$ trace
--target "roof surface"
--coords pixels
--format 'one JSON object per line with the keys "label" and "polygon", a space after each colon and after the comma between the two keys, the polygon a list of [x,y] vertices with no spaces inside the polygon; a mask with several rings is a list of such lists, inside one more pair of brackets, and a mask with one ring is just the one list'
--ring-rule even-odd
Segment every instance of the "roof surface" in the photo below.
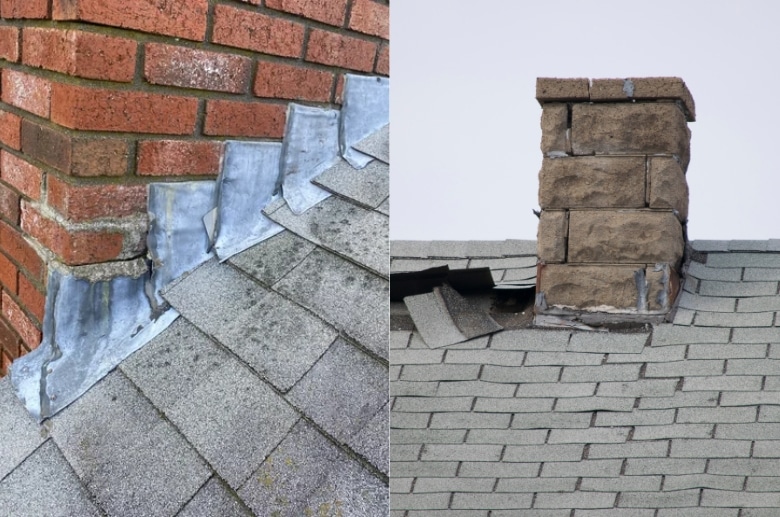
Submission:
{"label": "roof surface", "polygon": [[[780,304],[780,248],[777,241],[693,241],[694,251],[674,322],[626,331],[599,332],[513,328],[443,348],[431,349],[413,328],[391,330],[391,516],[420,516],[501,517],[508,516],[755,517],[780,515],[780,327],[776,326]],[[504,255],[535,254],[533,242],[475,243],[419,243],[391,242],[393,271],[423,268],[434,262],[469,265],[492,260],[495,276],[503,279]]]}
{"label": "roof surface", "polygon": [[215,257],[162,290],[162,297],[181,315],[172,325],[127,359],[65,409],[38,426],[14,392],[10,377],[0,381],[0,514],[17,516],[162,515],[195,516],[380,516],[388,514],[388,274],[386,258],[388,254],[388,130],[358,146],[374,160],[359,172],[342,160],[316,180],[334,194],[300,215],[292,214],[281,198],[265,208],[266,215],[284,228],[281,232],[220,264]]}

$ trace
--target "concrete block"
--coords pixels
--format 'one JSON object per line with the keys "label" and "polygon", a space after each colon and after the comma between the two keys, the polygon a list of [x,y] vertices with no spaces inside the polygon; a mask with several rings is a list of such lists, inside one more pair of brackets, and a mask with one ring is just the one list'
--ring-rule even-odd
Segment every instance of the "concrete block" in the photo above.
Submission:
{"label": "concrete block", "polygon": [[589,78],[537,78],[536,85],[536,98],[542,105],[547,102],[564,101],[587,101],[589,98]]}
{"label": "concrete block", "polygon": [[542,208],[573,208],[578,207],[595,208],[608,207],[631,208],[640,208],[645,206],[645,183],[646,171],[645,158],[641,156],[581,156],[566,158],[544,158],[540,172],[539,203]]}
{"label": "concrete block", "polygon": [[551,103],[544,105],[541,120],[542,137],[541,142],[541,150],[544,156],[557,156],[571,153],[571,143],[568,137],[567,129],[568,123],[568,108],[566,104],[562,103]]}
{"label": "concrete block", "polygon": [[690,154],[690,134],[683,111],[676,104],[669,102],[661,103],[637,103],[575,104],[572,108],[572,121],[571,134],[573,155],[612,154],[657,154],[674,155],[680,160],[683,170],[687,170]]}
{"label": "concrete block", "polygon": [[568,227],[568,212],[561,210],[544,210],[541,215],[538,229],[537,240],[537,248],[540,261],[547,263],[561,263],[566,261],[566,250]]}
{"label": "concrete block", "polygon": [[688,211],[689,191],[684,172],[677,160],[671,157],[648,157],[648,180],[649,204],[650,208],[673,208],[682,222],[688,219]]}
{"label": "concrete block", "polygon": [[635,272],[644,268],[640,266],[589,266],[557,265],[553,264],[540,268],[539,293],[543,294],[548,306],[559,306],[583,308],[607,306],[623,309],[636,309],[638,305],[639,295],[636,285]]}
{"label": "concrete block", "polygon": [[576,210],[569,213],[569,228],[568,261],[580,263],[667,263],[676,268],[679,264],[684,250],[684,243],[682,227],[678,219],[670,212],[636,211],[625,210],[605,211]]}

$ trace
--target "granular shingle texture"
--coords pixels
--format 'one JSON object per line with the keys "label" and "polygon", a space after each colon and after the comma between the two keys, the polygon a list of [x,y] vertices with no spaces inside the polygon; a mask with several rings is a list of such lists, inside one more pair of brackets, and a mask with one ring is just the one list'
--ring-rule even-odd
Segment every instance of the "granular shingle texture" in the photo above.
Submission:
{"label": "granular shingle texture", "polygon": [[[674,321],[628,333],[512,328],[493,334],[485,344],[466,351],[450,346],[430,348],[413,327],[391,332],[391,368],[399,372],[391,382],[391,516],[396,517],[421,515],[516,516],[742,517],[780,514],[780,397],[780,333],[778,329],[780,257],[767,242],[692,242],[698,261],[690,263]],[[476,243],[399,243],[392,243],[392,272],[427,267],[427,263],[456,261],[469,267],[484,263],[496,268],[493,276],[506,279],[504,259],[467,255]]]}
{"label": "granular shingle texture", "polygon": [[[389,216],[374,208],[387,200],[388,164],[374,158],[365,177],[341,162],[325,181],[336,195],[300,215],[284,212],[282,232],[225,261],[210,260],[165,288],[161,295],[181,317],[58,414],[39,425],[30,417],[7,379],[0,380],[0,514],[18,516],[313,516],[383,517],[388,513],[388,343],[389,271],[386,263]],[[366,147],[386,157],[387,142],[373,140]]]}

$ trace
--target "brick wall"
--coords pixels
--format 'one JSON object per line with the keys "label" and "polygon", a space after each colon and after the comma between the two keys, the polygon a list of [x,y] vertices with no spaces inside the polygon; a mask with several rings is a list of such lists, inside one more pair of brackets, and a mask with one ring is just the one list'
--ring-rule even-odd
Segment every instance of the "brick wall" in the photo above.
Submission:
{"label": "brick wall", "polygon": [[685,247],[685,229],[688,213],[688,190],[685,174],[689,160],[690,132],[686,123],[695,119],[693,99],[683,81],[677,78],[638,78],[634,79],[543,79],[537,80],[537,98],[542,106],[542,150],[544,157],[540,174],[539,201],[542,209],[538,237],[539,273],[538,278],[537,313],[563,314],[580,311],[629,314],[661,314],[669,310],[679,286],[679,270]]}
{"label": "brick wall", "polygon": [[129,259],[145,253],[146,184],[153,181],[214,177],[219,171],[224,139],[280,139],[284,128],[287,102],[293,101],[329,105],[338,104],[345,72],[389,75],[389,0],[0,0],[0,321],[0,377],[12,360],[40,344],[48,260],[74,265]]}

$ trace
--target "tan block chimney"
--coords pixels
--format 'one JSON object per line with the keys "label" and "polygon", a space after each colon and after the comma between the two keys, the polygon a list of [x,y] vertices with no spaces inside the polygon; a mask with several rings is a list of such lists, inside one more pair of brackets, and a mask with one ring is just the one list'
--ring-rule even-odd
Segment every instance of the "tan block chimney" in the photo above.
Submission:
{"label": "tan block chimney", "polygon": [[678,78],[588,79],[564,79],[538,78],[536,96],[543,109],[541,150],[544,156],[540,173],[539,202],[542,209],[538,233],[539,268],[536,304],[536,315],[575,316],[584,321],[637,320],[659,320],[670,310],[679,289],[679,273],[685,247],[688,204],[688,190],[685,174],[689,160],[690,132],[686,123],[695,120],[694,101],[684,82]]}

